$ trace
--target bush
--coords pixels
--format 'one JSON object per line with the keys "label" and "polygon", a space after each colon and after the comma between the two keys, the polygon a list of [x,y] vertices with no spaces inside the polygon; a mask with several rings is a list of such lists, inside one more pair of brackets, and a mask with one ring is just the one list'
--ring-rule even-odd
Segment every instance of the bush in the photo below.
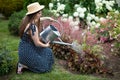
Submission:
{"label": "bush", "polygon": [[15,12],[10,16],[9,21],[8,27],[9,31],[12,35],[18,36],[19,34],[19,27],[20,23],[26,12],[27,11],[23,10],[19,12]]}
{"label": "bush", "polygon": [[3,75],[7,74],[13,70],[13,64],[12,64],[14,59],[12,57],[10,54],[10,51],[6,48],[6,44],[4,44],[6,42],[2,42],[4,43],[2,44],[0,44],[0,76]]}
{"label": "bush", "polygon": [[12,16],[10,15],[16,11],[20,11],[19,10],[23,9],[23,0],[0,0],[0,12],[6,17]]}
{"label": "bush", "polygon": [[46,8],[48,8],[48,4],[52,1],[50,0],[25,0],[24,8],[26,9],[27,5],[34,2],[38,2],[42,5],[45,5]]}
{"label": "bush", "polygon": [[42,15],[45,16],[51,16],[49,17],[54,16],[53,13],[51,13],[48,9],[44,9]]}

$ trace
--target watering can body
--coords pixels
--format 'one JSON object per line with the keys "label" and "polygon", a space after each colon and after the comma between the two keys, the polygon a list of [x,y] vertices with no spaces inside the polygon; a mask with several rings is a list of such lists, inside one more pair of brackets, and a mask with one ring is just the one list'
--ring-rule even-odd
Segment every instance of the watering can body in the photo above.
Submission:
{"label": "watering can body", "polygon": [[52,26],[54,25],[50,25],[46,27],[40,34],[40,36],[43,42],[47,43],[48,41],[52,42],[53,41],[57,38],[61,36],[59,32],[56,27]]}

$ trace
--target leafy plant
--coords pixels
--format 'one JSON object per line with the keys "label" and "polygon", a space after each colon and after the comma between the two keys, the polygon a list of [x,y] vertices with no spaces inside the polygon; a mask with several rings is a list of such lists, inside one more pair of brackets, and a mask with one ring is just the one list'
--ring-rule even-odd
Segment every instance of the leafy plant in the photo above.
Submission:
{"label": "leafy plant", "polygon": [[24,6],[25,10],[28,4],[29,5],[31,3],[35,2],[39,2],[41,6],[42,5],[45,5],[46,8],[48,8],[48,4],[52,1],[50,0],[24,0],[25,4],[24,2]]}
{"label": "leafy plant", "polygon": [[18,37],[19,31],[19,26],[22,19],[26,12],[27,11],[23,10],[19,12],[15,12],[10,16],[8,26],[9,32],[13,35],[17,35]]}
{"label": "leafy plant", "polygon": [[110,21],[111,20],[114,22],[112,30],[110,30],[111,37],[117,39],[119,41],[120,41],[119,37],[120,33],[120,13],[115,12],[117,13],[109,12],[108,15],[110,17]]}
{"label": "leafy plant", "polygon": [[4,43],[1,43],[0,46],[0,75],[4,75],[10,73],[13,69],[13,65],[12,62],[13,64],[13,59],[11,55],[10,56],[10,51],[5,47],[8,46]]}
{"label": "leafy plant", "polygon": [[21,11],[19,10],[23,9],[23,3],[24,5],[23,0],[0,0],[0,11],[4,16],[8,18],[8,17],[12,16],[10,15],[12,14],[16,11]]}
{"label": "leafy plant", "polygon": [[54,16],[53,13],[51,13],[48,9],[44,9],[42,13],[44,17],[45,16],[50,16],[50,17]]}
{"label": "leafy plant", "polygon": [[107,69],[106,71],[104,71],[105,67],[103,66],[104,64],[103,65],[104,60],[103,62],[104,58],[105,57],[101,54],[100,53],[102,50],[103,49],[99,46],[98,45],[94,46],[93,47],[86,44],[81,45],[83,46],[84,53],[85,51],[84,57],[82,57],[78,54],[73,54],[73,56],[71,57],[69,57],[68,62],[68,66],[71,70],[81,72],[79,73],[84,73],[88,74],[93,73],[107,73]]}

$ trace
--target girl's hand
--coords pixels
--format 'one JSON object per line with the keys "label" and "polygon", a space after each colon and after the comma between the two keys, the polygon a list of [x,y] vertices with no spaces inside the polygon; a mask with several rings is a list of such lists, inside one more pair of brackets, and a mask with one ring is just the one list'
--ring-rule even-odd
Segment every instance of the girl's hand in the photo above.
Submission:
{"label": "girl's hand", "polygon": [[48,47],[50,46],[50,41],[46,43],[45,46]]}

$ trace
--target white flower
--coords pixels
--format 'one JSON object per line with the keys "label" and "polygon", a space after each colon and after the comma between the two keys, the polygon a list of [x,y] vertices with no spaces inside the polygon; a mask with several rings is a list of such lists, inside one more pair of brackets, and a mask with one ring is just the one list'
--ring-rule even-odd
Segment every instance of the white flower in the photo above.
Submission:
{"label": "white flower", "polygon": [[63,10],[65,9],[65,5],[63,4],[60,5],[62,11]]}
{"label": "white flower", "polygon": [[103,1],[101,0],[95,0],[95,3],[97,11],[98,12],[102,9],[103,5]]}
{"label": "white flower", "polygon": [[108,5],[106,5],[106,8],[110,11],[112,11],[112,7]]}
{"label": "white flower", "polygon": [[99,18],[97,16],[93,19],[95,19],[95,21],[99,21]]}
{"label": "white flower", "polygon": [[73,21],[73,16],[69,16],[68,19],[70,22]]}
{"label": "white flower", "polygon": [[115,1],[108,1],[110,6],[114,6]]}
{"label": "white flower", "polygon": [[66,18],[61,18],[61,21],[65,22],[69,19]]}
{"label": "white flower", "polygon": [[78,14],[78,12],[74,12],[73,15],[74,17],[78,17],[79,12]]}
{"label": "white flower", "polygon": [[95,2],[96,4],[102,1],[103,0],[95,0]]}
{"label": "white flower", "polygon": [[83,11],[84,10],[80,7],[78,7],[77,10],[77,12],[82,13]]}
{"label": "white flower", "polygon": [[50,10],[52,11],[50,12],[57,13],[57,11],[55,10]]}
{"label": "white flower", "polygon": [[54,14],[58,17],[61,15],[58,13]]}
{"label": "white flower", "polygon": [[87,21],[91,21],[93,19],[89,16],[87,16]]}
{"label": "white flower", "polygon": [[117,10],[116,9],[115,14],[119,14],[119,11]]}
{"label": "white flower", "polygon": [[59,1],[57,4],[57,7],[61,6],[60,5]]}
{"label": "white flower", "polygon": [[106,4],[108,2],[104,0],[104,1],[101,2],[104,4]]}
{"label": "white flower", "polygon": [[95,19],[95,15],[93,14],[89,15],[91,16],[91,18]]}
{"label": "white flower", "polygon": [[57,12],[61,13],[59,14],[64,14],[64,11],[61,10]]}
{"label": "white flower", "polygon": [[68,16],[68,14],[63,14],[62,17],[67,18]]}
{"label": "white flower", "polygon": [[61,11],[60,10],[64,11],[65,7],[65,5],[64,4],[60,4],[60,6],[58,6],[57,11]]}
{"label": "white flower", "polygon": [[98,5],[99,7],[103,6],[103,3],[99,2],[99,3],[95,5]]}
{"label": "white flower", "polygon": [[97,24],[95,23],[97,22],[93,21],[90,23],[94,26]]}
{"label": "white flower", "polygon": [[74,7],[77,8],[80,6],[77,4],[75,4]]}
{"label": "white flower", "polygon": [[115,4],[115,1],[109,1],[113,4]]}
{"label": "white flower", "polygon": [[83,13],[79,14],[80,19],[81,18],[84,18],[85,14]]}
{"label": "white flower", "polygon": [[49,3],[49,5],[50,11],[53,7],[53,3]]}
{"label": "white flower", "polygon": [[85,8],[83,8],[83,12],[86,12],[88,10]]}

